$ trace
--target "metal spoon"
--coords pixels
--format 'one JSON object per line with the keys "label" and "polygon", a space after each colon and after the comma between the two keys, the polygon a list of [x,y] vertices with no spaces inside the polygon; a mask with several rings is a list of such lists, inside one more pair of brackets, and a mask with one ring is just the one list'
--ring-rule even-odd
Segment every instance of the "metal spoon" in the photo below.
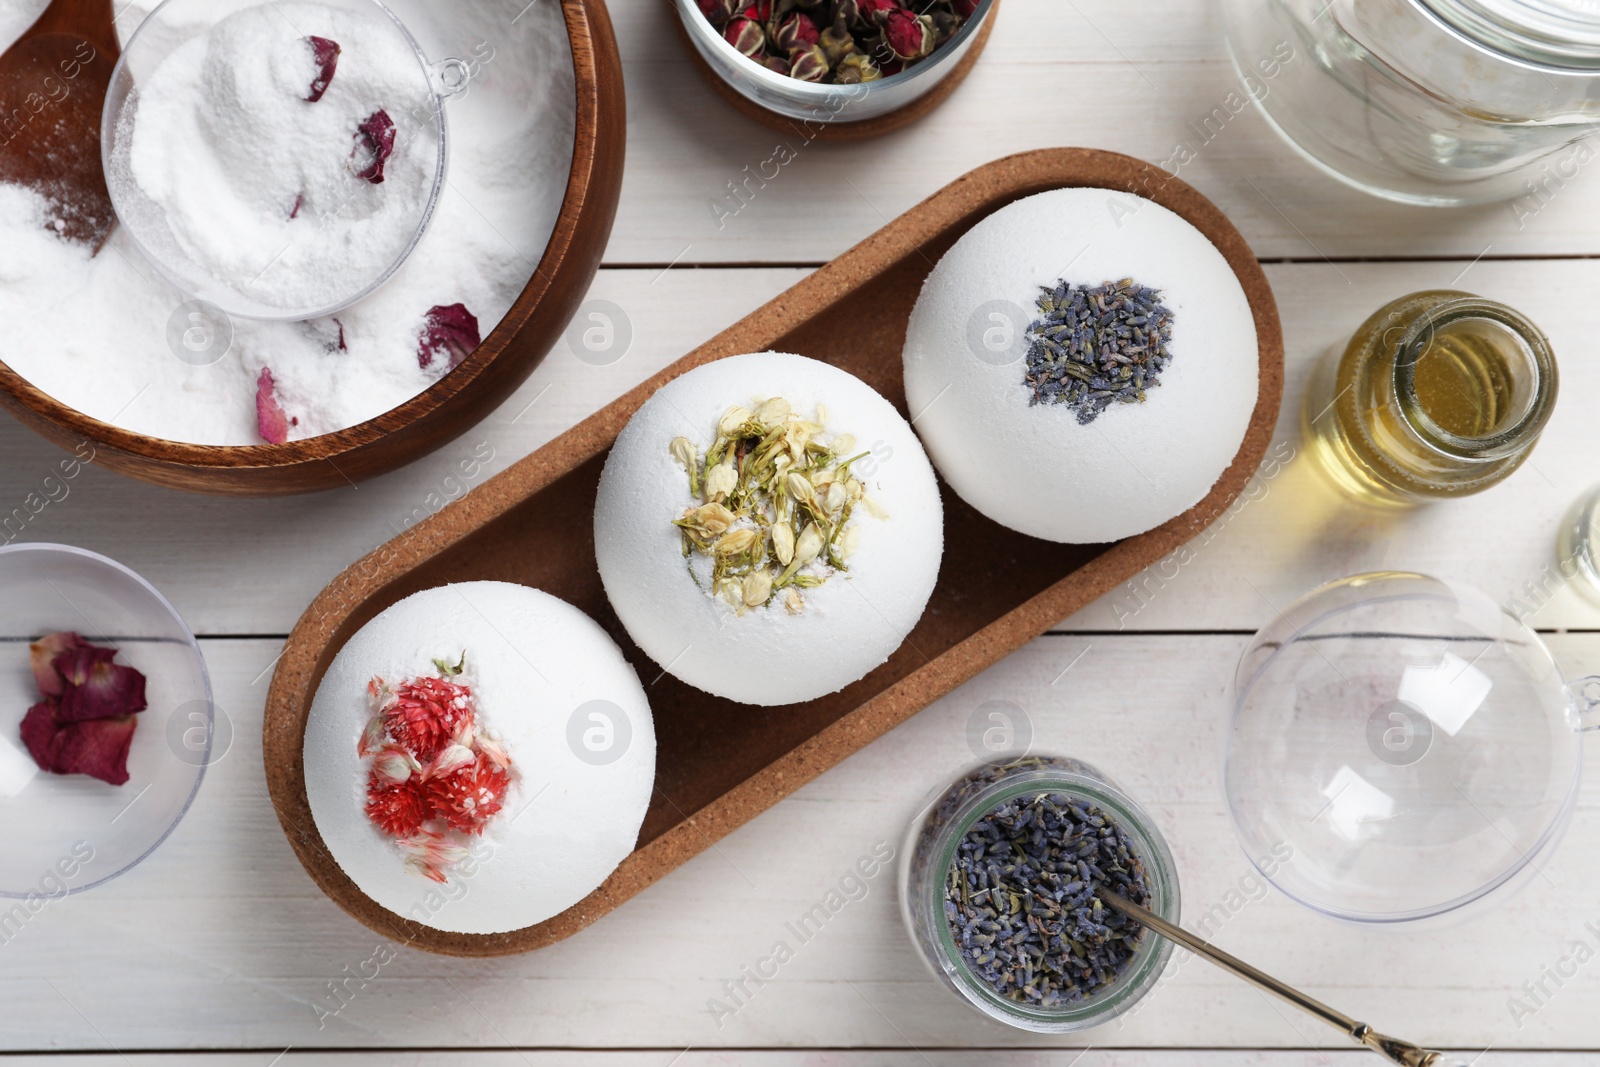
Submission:
{"label": "metal spoon", "polygon": [[100,148],[101,116],[110,79],[120,52],[111,0],[54,0],[29,29],[0,56],[0,181],[30,186],[51,201],[57,211],[62,234],[99,248],[110,233],[115,219],[102,166]]}
{"label": "metal spoon", "polygon": [[1095,893],[1102,901],[1164,937],[1344,1032],[1355,1041],[1406,1067],[1445,1067],[1459,1062],[1438,1051],[1433,1051],[1378,1033],[1368,1026],[1310,997],[1111,891],[1101,888]]}

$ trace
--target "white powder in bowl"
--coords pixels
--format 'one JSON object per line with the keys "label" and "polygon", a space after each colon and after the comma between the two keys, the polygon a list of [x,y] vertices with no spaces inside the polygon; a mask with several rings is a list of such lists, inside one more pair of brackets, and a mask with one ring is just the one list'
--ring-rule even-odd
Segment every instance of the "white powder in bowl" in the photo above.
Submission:
{"label": "white powder in bowl", "polygon": [[[347,303],[387,274],[408,249],[428,215],[440,156],[429,76],[398,25],[381,12],[296,0],[249,7],[227,15],[162,58],[121,111],[126,156],[115,159],[107,176],[123,224],[196,295],[243,313],[272,318],[301,318]],[[377,136],[391,143],[383,159],[374,155]],[[318,44],[325,50],[326,67],[319,63]]]}
{"label": "white powder in bowl", "polygon": [[[478,934],[505,932],[536,924],[576,904],[602,883],[633,848],[653,790],[656,748],[651,713],[639,678],[603,629],[578,609],[542,591],[502,582],[469,582],[421,591],[387,608],[359,630],[340,650],[318,687],[307,722],[304,747],[305,788],[315,823],[333,858],[362,891],[389,911],[442,930]],[[479,726],[496,734],[512,764],[513,778],[502,808],[466,845],[471,855],[448,869],[441,885],[406,867],[401,846],[365,816],[368,761],[358,758],[358,743],[371,714],[366,687],[375,675],[393,683],[437,673],[434,659],[456,663],[463,653]]]}
{"label": "white powder in bowl", "polygon": [[[554,229],[571,166],[576,105],[571,52],[559,4],[507,0],[463,0],[443,6],[422,0],[397,0],[390,4],[430,56],[464,58],[474,73],[466,91],[450,100],[451,171],[430,229],[414,253],[381,289],[329,320],[299,323],[234,320],[225,352],[216,359],[225,328],[209,332],[182,294],[157,276],[119,226],[100,254],[56,237],[47,203],[32,191],[0,184],[0,359],[38,388],[75,409],[128,430],[176,441],[216,445],[259,445],[256,394],[262,370],[270,370],[294,441],[368,421],[423,391],[448,369],[446,359],[420,366],[419,341],[429,309],[461,302],[477,318],[484,337],[503,318],[531,275]],[[0,0],[1,49],[44,7],[40,0]],[[118,31],[130,35],[155,3],[133,0],[119,10]],[[341,326],[346,348],[336,347]]]}

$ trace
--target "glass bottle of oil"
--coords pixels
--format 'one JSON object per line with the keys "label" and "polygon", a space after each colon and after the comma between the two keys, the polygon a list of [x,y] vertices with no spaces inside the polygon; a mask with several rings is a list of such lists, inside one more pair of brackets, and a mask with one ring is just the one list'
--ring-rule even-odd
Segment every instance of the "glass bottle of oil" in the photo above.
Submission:
{"label": "glass bottle of oil", "polygon": [[1503,304],[1457,290],[1430,290],[1406,295],[1380,308],[1360,326],[1344,348],[1331,350],[1318,364],[1306,396],[1304,415],[1309,448],[1335,482],[1350,495],[1371,503],[1395,505],[1462,496],[1482,491],[1511,474],[1531,452],[1552,410],[1557,392],[1557,370],[1547,339],[1525,316]]}

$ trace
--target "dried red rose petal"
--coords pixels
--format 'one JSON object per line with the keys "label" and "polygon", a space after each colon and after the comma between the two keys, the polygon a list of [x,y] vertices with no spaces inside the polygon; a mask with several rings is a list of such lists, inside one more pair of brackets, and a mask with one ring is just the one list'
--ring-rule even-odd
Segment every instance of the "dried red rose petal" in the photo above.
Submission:
{"label": "dried red rose petal", "polygon": [[352,155],[352,164],[356,169],[356,176],[373,184],[381,184],[385,181],[384,168],[394,149],[396,137],[396,127],[384,109],[378,109],[358,126],[357,146]]}
{"label": "dried red rose petal", "polygon": [[427,314],[418,352],[419,365],[425,369],[431,366],[436,356],[448,355],[448,369],[453,369],[471,355],[481,343],[478,321],[462,303],[432,307]]}
{"label": "dried red rose petal", "polygon": [[430,763],[460,732],[472,724],[471,691],[469,687],[442,678],[422,677],[395,688],[393,700],[383,709],[384,724],[390,736],[421,762]]}
{"label": "dried red rose petal", "polygon": [[304,39],[309,45],[317,68],[317,73],[310,84],[308,94],[305,99],[310,102],[319,102],[327,90],[334,76],[342,49],[338,43],[320,36],[309,36]]}
{"label": "dried red rose petal", "polygon": [[30,644],[30,665],[39,694],[47,698],[60,697],[65,691],[67,683],[55,666],[55,659],[64,653],[72,651],[84,645],[82,638],[77,633],[64,631],[47,635]]}
{"label": "dried red rose petal", "polygon": [[100,719],[136,713],[146,708],[144,675],[133,667],[112,663],[117,651],[80,642],[77,647],[63,652],[54,659],[53,666],[65,682],[65,691],[59,696],[58,719],[69,722]]}
{"label": "dried red rose petal", "polygon": [[733,15],[737,5],[736,0],[698,0],[698,7],[702,14],[712,25],[721,28]]}
{"label": "dried red rose petal", "polygon": [[282,444],[287,442],[290,427],[297,425],[298,420],[289,418],[285,413],[275,395],[275,381],[270,369],[264,367],[259,374],[256,401],[259,434],[267,443]]}
{"label": "dried red rose petal", "polygon": [[127,760],[137,720],[132,714],[85,721],[63,721],[52,702],[42,702],[31,707],[21,723],[22,740],[37,764],[46,771],[58,774],[86,774],[115,786],[128,782]]}
{"label": "dried red rose petal", "polygon": [[724,38],[746,57],[755,58],[761,54],[765,45],[765,35],[760,24],[756,20],[746,17],[739,17],[730,21],[724,31]]}
{"label": "dried red rose petal", "polygon": [[936,42],[936,37],[931,19],[915,15],[908,11],[894,11],[888,13],[884,27],[885,41],[896,57],[903,61],[920,59],[932,52]]}
{"label": "dried red rose petal", "polygon": [[480,834],[488,820],[501,810],[509,784],[509,773],[495,766],[486,756],[480,756],[473,763],[463,766],[449,774],[431,779],[427,784],[428,797],[435,816],[443,820],[452,828],[465,833]]}
{"label": "dried red rose petal", "polygon": [[819,82],[829,74],[829,67],[827,59],[821,47],[814,45],[808,48],[796,51],[791,57],[789,76],[798,80],[810,82]]}
{"label": "dried red rose petal", "polygon": [[800,12],[793,12],[780,23],[773,37],[774,44],[781,50],[792,53],[797,50],[806,49],[818,44],[821,36],[820,29],[812,19]]}
{"label": "dried red rose petal", "polygon": [[295,201],[288,216],[289,219],[292,220],[297,218],[303,206],[304,197],[303,194],[297,194]]}
{"label": "dried red rose petal", "polygon": [[419,833],[431,812],[430,804],[420,780],[415,776],[400,784],[383,776],[375,767],[369,778],[367,799],[364,810],[369,819],[387,834],[405,839]]}
{"label": "dried red rose petal", "polygon": [[867,25],[882,27],[890,15],[895,12],[905,12],[900,0],[858,0],[858,8],[860,21]]}

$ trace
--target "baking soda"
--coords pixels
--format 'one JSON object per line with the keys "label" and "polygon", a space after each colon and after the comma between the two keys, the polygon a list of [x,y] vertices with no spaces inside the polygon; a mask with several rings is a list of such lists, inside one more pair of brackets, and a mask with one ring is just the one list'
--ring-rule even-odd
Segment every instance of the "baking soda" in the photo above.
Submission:
{"label": "baking soda", "polygon": [[[390,4],[431,58],[462,58],[472,71],[468,88],[447,103],[451,140],[450,175],[423,243],[380,290],[329,319],[300,323],[218,319],[160,278],[119,226],[99,254],[58,237],[49,204],[29,190],[0,184],[0,359],[40,389],[84,413],[128,430],[177,441],[218,445],[259,444],[255,398],[262,371],[270,368],[278,401],[291,421],[290,440],[326,433],[369,420],[420,393],[446,372],[446,360],[421,367],[417,353],[427,314],[435,306],[462,303],[476,316],[485,335],[501,320],[530,277],[552,233],[571,167],[575,103],[571,54],[559,5],[542,1],[520,15],[526,0],[483,0],[445,5],[399,0]],[[9,43],[43,8],[42,0],[0,0],[0,48]],[[135,0],[118,19],[120,32],[130,34],[154,2]]]}

